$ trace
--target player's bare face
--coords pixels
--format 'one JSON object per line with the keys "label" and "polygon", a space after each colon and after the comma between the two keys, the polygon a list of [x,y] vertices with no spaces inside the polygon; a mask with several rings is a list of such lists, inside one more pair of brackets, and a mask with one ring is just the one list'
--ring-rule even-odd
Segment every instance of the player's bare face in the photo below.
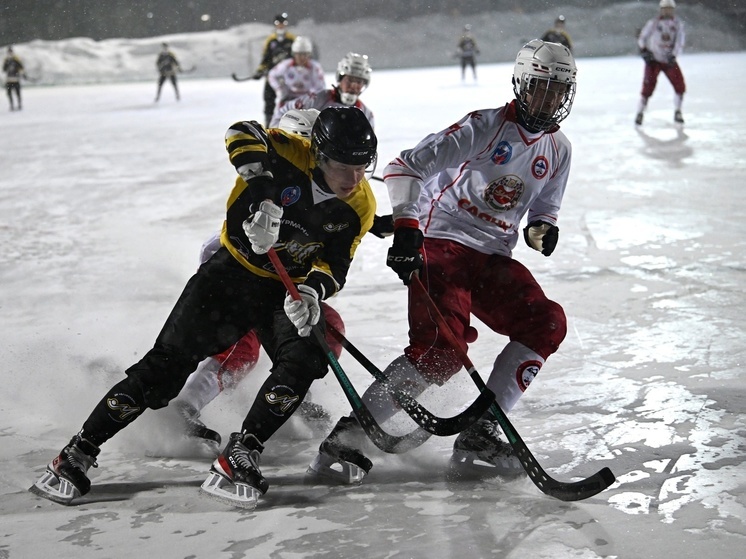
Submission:
{"label": "player's bare face", "polygon": [[553,115],[561,106],[568,89],[568,85],[563,83],[545,80],[537,80],[532,84],[527,93],[526,98],[528,113],[533,116],[548,115]]}
{"label": "player's bare face", "polygon": [[308,64],[311,59],[311,53],[295,53],[293,55],[296,64],[300,66],[304,66]]}
{"label": "player's bare face", "polygon": [[366,165],[350,165],[327,159],[320,166],[327,184],[334,194],[340,199],[344,199],[350,196],[358,184],[364,177]]}
{"label": "player's bare face", "polygon": [[339,83],[339,86],[342,92],[350,94],[358,95],[362,92],[366,85],[366,81],[360,78],[345,75]]}

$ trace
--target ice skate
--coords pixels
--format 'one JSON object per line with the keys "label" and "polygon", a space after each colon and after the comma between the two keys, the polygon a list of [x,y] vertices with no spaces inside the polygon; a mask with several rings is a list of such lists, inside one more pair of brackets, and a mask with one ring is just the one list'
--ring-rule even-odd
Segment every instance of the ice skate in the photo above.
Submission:
{"label": "ice skate", "polygon": [[330,479],[345,484],[360,484],[372,467],[372,462],[358,449],[364,441],[362,429],[355,418],[343,417],[324,441],[320,445],[318,454],[309,467],[307,472],[310,476]]}
{"label": "ice skate", "polygon": [[199,491],[209,497],[228,504],[242,508],[252,510],[256,507],[259,497],[268,491],[269,484],[262,475],[259,467],[260,453],[265,449],[254,435],[246,433],[232,433],[226,447],[213,463],[209,474]]}
{"label": "ice skate", "polygon": [[207,452],[213,456],[218,455],[220,451],[221,437],[219,433],[209,428],[199,419],[200,415],[199,411],[191,405],[185,402],[177,402],[175,406],[184,422],[184,428],[185,434],[197,444],[203,447]]}
{"label": "ice skate", "polygon": [[455,465],[483,469],[495,475],[516,475],[525,472],[518,458],[514,453],[512,447],[500,438],[497,423],[494,419],[487,419],[483,418],[457,436],[453,450],[452,461]]}
{"label": "ice skate", "polygon": [[98,467],[95,458],[99,453],[99,448],[83,438],[79,432],[48,465],[46,471],[35,484],[30,487],[29,491],[39,496],[61,504],[68,505],[75,499],[81,497],[89,492],[91,484],[86,474],[91,466]]}
{"label": "ice skate", "polygon": [[684,124],[684,121],[681,110],[676,110],[674,114],[674,121],[679,124]]}
{"label": "ice skate", "polygon": [[642,125],[643,121],[643,114],[642,112],[638,112],[635,119],[635,124],[639,126],[640,125]]}

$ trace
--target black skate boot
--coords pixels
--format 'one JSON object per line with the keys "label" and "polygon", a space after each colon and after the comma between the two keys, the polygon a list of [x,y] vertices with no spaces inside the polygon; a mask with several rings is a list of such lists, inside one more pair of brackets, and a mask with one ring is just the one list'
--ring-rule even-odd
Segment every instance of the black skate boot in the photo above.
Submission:
{"label": "black skate boot", "polygon": [[208,477],[202,485],[200,491],[210,497],[234,506],[249,509],[255,509],[259,497],[268,491],[269,484],[262,475],[259,466],[260,454],[265,448],[253,434],[245,433],[232,433],[227,445],[213,463]]}
{"label": "black skate boot", "polygon": [[176,408],[184,422],[184,428],[186,435],[204,446],[206,450],[214,456],[220,452],[221,438],[219,433],[207,427],[199,418],[201,413],[189,403],[182,402],[175,403]]}
{"label": "black skate boot", "polygon": [[309,466],[307,473],[311,475],[329,478],[345,484],[361,483],[372,467],[372,462],[357,449],[362,448],[364,441],[364,432],[355,417],[342,417],[332,431],[320,445],[318,455]]}
{"label": "black skate boot", "polygon": [[63,448],[59,455],[50,462],[46,471],[34,485],[29,488],[32,493],[64,505],[69,505],[72,500],[86,494],[90,491],[91,484],[86,474],[90,467],[98,467],[95,459],[101,450],[84,438],[81,432],[72,438],[69,444]]}
{"label": "black skate boot", "polygon": [[682,113],[680,110],[676,110],[674,114],[674,121],[679,124],[684,124],[684,121]]}
{"label": "black skate boot", "polygon": [[640,125],[642,125],[643,121],[643,114],[642,112],[638,112],[635,119],[635,124],[639,126]]}
{"label": "black skate boot", "polygon": [[[500,438],[498,424],[495,419],[484,417],[459,434],[454,443],[452,461],[458,465],[472,466],[478,469],[486,468],[495,475],[515,475],[525,472],[518,458],[513,451],[511,446]],[[477,462],[484,463],[488,466],[478,466]]]}

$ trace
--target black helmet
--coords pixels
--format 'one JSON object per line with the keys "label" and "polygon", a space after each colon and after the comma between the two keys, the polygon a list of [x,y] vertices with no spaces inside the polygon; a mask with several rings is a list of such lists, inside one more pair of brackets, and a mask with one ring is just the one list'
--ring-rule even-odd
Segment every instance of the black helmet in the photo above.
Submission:
{"label": "black helmet", "polygon": [[344,164],[355,165],[369,165],[376,159],[377,138],[365,114],[357,107],[330,107],[321,111],[314,124],[311,136],[312,143],[318,153],[330,159]]}
{"label": "black helmet", "polygon": [[283,12],[283,13],[276,15],[274,19],[274,23],[275,25],[282,24],[287,24],[288,22],[288,14]]}

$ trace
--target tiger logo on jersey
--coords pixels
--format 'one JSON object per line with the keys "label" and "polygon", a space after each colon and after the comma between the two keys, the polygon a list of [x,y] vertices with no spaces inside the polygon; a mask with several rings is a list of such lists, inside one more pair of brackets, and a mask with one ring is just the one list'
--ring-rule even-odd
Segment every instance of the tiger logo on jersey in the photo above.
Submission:
{"label": "tiger logo on jersey", "polygon": [[525,185],[522,179],[515,175],[506,175],[489,183],[484,192],[484,200],[489,207],[496,211],[502,212],[509,211],[517,205],[523,194],[525,189]]}
{"label": "tiger logo on jersey", "polygon": [[304,245],[292,239],[291,241],[287,242],[284,247],[288,254],[290,254],[295,262],[299,264],[302,264],[310,259],[314,258],[316,253],[324,246],[321,243],[315,242]]}

